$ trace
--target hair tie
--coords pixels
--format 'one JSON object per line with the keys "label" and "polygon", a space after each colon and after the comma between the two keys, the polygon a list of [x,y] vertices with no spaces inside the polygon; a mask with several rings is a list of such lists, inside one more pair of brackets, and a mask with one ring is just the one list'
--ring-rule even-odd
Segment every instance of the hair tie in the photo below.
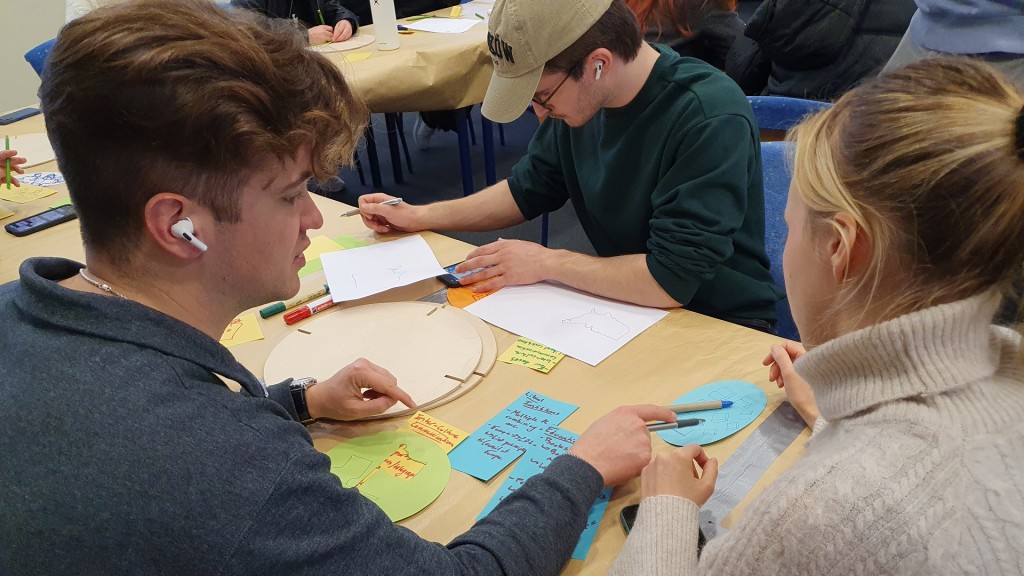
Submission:
{"label": "hair tie", "polygon": [[1017,157],[1024,161],[1024,108],[1023,106],[1016,119],[1016,126],[1015,141],[1017,152]]}

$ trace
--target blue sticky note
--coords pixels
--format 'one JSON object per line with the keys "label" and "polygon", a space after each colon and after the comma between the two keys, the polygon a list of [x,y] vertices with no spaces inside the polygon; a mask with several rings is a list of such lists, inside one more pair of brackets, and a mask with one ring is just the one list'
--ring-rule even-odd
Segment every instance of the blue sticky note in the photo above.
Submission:
{"label": "blue sticky note", "polygon": [[753,422],[766,407],[767,403],[766,393],[753,384],[745,381],[731,380],[714,382],[687,393],[673,401],[672,404],[680,404],[719,400],[730,400],[734,404],[727,408],[689,412],[679,417],[705,419],[704,423],[697,426],[657,432],[665,442],[678,446],[696,443],[702,445],[706,445],[728,437]]}
{"label": "blue sticky note", "polygon": [[572,554],[571,559],[584,560],[589,552],[597,531],[599,525],[608,505],[612,492],[612,488],[605,488],[590,509],[588,516],[588,522]]}
{"label": "blue sticky note", "polygon": [[577,406],[559,401],[528,391],[490,420],[479,428],[449,454],[453,469],[458,470],[484,481],[488,481],[524,453],[529,447],[541,444],[544,440],[548,428],[559,424],[576,410]]}
{"label": "blue sticky note", "polygon": [[[488,504],[477,518],[478,520],[491,512],[499,503],[525,483],[529,478],[542,472],[558,456],[568,451],[578,437],[576,434],[556,427],[551,427],[545,431],[545,437],[535,446],[530,447]],[[596,535],[597,530],[608,504],[612,492],[612,488],[605,488],[600,494],[588,512],[587,524],[572,554],[573,559],[585,559]]]}

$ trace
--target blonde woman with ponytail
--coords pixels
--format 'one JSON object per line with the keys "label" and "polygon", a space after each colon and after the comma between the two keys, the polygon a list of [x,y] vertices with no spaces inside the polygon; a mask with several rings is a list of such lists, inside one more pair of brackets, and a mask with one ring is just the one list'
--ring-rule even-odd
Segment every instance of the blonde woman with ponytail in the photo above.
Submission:
{"label": "blonde woman with ponytail", "polygon": [[833,108],[807,120],[791,134],[795,144],[794,172],[786,214],[789,231],[783,262],[793,315],[809,352],[792,343],[775,346],[764,363],[814,431],[803,458],[762,493],[734,529],[708,543],[699,560],[696,548],[699,508],[713,492],[717,465],[694,446],[662,454],[645,469],[642,479],[643,500],[635,527],[613,567],[612,574],[785,574],[789,575],[970,574],[1024,574],[1024,346],[1019,332],[992,324],[995,311],[1021,282],[1024,257],[1024,97],[986,65],[965,59],[938,59],[912,64],[871,81],[842,97]]}

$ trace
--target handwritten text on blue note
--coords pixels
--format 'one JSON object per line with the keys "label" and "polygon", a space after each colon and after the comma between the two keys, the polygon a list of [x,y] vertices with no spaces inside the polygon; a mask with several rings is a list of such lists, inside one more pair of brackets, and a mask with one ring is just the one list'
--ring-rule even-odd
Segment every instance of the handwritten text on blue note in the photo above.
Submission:
{"label": "handwritten text on blue note", "polygon": [[528,391],[483,425],[449,454],[453,468],[487,482],[525,452],[527,448],[541,444],[544,440],[548,428],[559,424],[576,410],[577,406],[562,402]]}
{"label": "handwritten text on blue note", "polygon": [[[519,488],[531,477],[541,473],[558,456],[568,451],[579,436],[552,425],[545,432],[544,439],[539,445],[530,447],[488,504],[478,518],[479,519],[489,513],[503,500]],[[612,489],[605,488],[590,509],[586,526],[572,554],[573,559],[585,559],[591,546],[597,530],[608,504]]]}

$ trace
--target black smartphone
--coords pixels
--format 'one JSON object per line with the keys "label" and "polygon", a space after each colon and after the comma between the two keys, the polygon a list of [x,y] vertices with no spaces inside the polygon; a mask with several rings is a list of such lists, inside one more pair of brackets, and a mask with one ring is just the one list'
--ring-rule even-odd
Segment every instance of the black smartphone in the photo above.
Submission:
{"label": "black smartphone", "polygon": [[639,504],[633,504],[622,508],[619,516],[622,527],[627,536],[631,531],[636,519],[639,506]]}
{"label": "black smartphone", "polygon": [[464,277],[483,269],[481,268],[462,273],[456,273],[455,268],[460,264],[455,264],[445,268],[446,274],[438,276],[436,278],[449,287],[461,287],[459,280]]}
{"label": "black smartphone", "polygon": [[52,227],[56,225],[76,218],[73,206],[69,204],[48,210],[5,225],[5,230],[11,234],[19,237],[24,236]]}
{"label": "black smartphone", "polygon": [[0,115],[0,125],[7,125],[35,115],[39,114],[40,110],[36,108],[25,108],[4,115]]}
{"label": "black smartphone", "polygon": [[[627,536],[631,531],[636,520],[639,504],[625,506],[620,512],[620,522]],[[701,529],[698,530],[698,540],[697,544],[698,558],[707,541],[705,535]]]}

